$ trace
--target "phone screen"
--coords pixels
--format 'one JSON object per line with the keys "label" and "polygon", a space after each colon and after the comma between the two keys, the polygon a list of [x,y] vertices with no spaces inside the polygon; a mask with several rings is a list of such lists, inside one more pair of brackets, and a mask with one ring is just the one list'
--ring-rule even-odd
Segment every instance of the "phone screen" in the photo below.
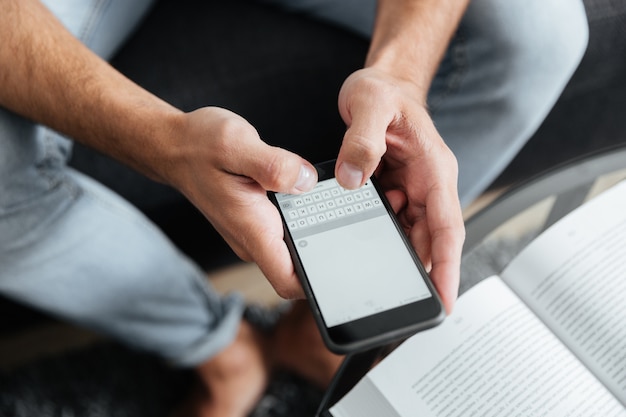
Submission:
{"label": "phone screen", "polygon": [[299,195],[275,193],[279,206],[324,321],[327,327],[336,326],[432,297],[431,292],[387,211],[377,190],[370,180],[359,190],[345,190],[332,178],[319,182],[313,191]]}

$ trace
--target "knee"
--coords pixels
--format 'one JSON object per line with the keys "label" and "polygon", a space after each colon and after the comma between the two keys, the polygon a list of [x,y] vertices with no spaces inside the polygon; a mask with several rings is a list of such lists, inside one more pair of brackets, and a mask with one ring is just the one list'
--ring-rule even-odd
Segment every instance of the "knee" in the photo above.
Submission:
{"label": "knee", "polygon": [[589,35],[589,28],[586,13],[582,2],[574,1],[568,1],[560,9],[565,9],[567,16],[564,18],[558,18],[558,9],[553,15],[554,17],[550,23],[551,28],[547,31],[550,40],[549,44],[543,52],[544,56],[553,56],[552,61],[556,61],[552,65],[560,68],[565,74],[569,78],[577,68],[584,55],[588,45]]}
{"label": "knee", "polygon": [[[581,1],[573,0],[541,0],[541,12],[521,14],[514,23],[509,20],[504,22],[508,27],[502,29],[498,47],[504,58],[506,71],[515,82],[526,81],[526,87],[537,92],[543,91],[547,94],[559,94],[565,86],[577,68],[587,48],[589,32],[585,10]],[[524,2],[527,6],[533,2]]]}
{"label": "knee", "polygon": [[515,136],[527,139],[543,120],[557,100],[578,66],[586,50],[588,39],[588,24],[582,0],[511,0],[504,2],[497,0],[477,0],[470,5],[471,29],[479,32],[479,41],[469,45],[469,59],[475,58],[473,79],[477,80],[483,90],[488,91],[492,111],[504,116],[509,127],[520,133]]}

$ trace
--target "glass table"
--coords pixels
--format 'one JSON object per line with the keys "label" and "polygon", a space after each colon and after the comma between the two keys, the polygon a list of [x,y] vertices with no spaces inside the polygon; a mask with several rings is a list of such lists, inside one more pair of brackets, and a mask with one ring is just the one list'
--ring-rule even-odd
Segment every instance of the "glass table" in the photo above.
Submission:
{"label": "glass table", "polygon": [[[544,230],[587,200],[620,181],[626,179],[626,144],[590,154],[556,167],[509,189],[484,208],[466,220],[466,238],[462,258],[460,294],[487,277],[501,272],[517,253]],[[328,410],[360,380],[374,364],[400,344],[402,339],[394,344],[348,355],[327,390],[316,415],[320,417],[330,417]]]}

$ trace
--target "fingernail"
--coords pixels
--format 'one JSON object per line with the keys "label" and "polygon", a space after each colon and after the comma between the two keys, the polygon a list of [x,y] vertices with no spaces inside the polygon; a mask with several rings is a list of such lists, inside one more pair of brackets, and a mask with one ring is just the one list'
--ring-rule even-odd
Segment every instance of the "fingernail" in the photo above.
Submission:
{"label": "fingernail", "polygon": [[361,170],[349,163],[344,162],[339,166],[338,173],[338,180],[341,185],[345,188],[350,189],[355,189],[361,186],[361,183],[363,178],[363,174]]}
{"label": "fingernail", "polygon": [[301,192],[309,191],[313,189],[317,182],[317,176],[313,169],[307,165],[301,165],[299,176],[294,188]]}

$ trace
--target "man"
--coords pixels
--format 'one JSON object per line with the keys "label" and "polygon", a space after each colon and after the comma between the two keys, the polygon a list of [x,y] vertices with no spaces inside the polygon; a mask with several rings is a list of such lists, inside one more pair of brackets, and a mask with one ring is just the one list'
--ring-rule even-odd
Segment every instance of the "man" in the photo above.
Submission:
{"label": "man", "polygon": [[[289,366],[322,385],[327,383],[339,360],[322,349],[309,319],[297,308],[279,324],[276,340],[266,340],[241,318],[242,302],[236,297],[220,298],[210,289],[200,270],[181,255],[144,217],[110,191],[66,166],[72,142],[32,122],[44,125],[122,161],[152,179],[174,186],[196,205],[242,259],[256,262],[278,293],[287,298],[303,297],[284,243],[279,215],[266,196],[266,190],[299,193],[312,189],[317,177],[311,164],[293,153],[266,145],[247,121],[226,109],[207,107],[185,114],[131,82],[106,63],[149,7],[151,0],[63,1],[0,0],[0,106],[0,173],[0,289],[9,296],[159,354],[179,365],[196,367],[204,389],[189,414],[212,416],[246,416],[266,384],[268,368],[274,364]],[[338,157],[336,176],[345,188],[356,188],[376,171],[413,244],[427,267],[448,311],[452,309],[457,292],[463,232],[461,208],[488,186],[542,121],[579,62],[586,45],[586,20],[580,0],[477,0],[363,1],[268,0],[372,37],[364,68],[348,77],[339,94],[339,112],[348,126]],[[297,331],[302,348],[285,342],[284,335]]]}

